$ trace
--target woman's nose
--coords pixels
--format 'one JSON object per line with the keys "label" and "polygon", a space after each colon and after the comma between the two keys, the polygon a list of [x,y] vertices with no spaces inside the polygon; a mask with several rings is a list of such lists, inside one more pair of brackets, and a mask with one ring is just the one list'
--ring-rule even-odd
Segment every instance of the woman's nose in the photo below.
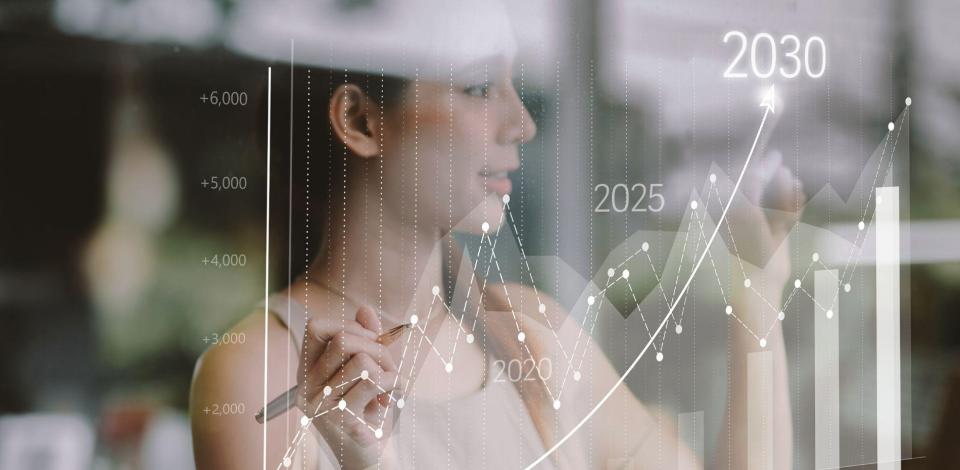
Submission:
{"label": "woman's nose", "polygon": [[528,142],[534,137],[537,131],[537,127],[530,114],[522,102],[518,94],[514,88],[510,86],[509,91],[506,95],[504,104],[501,129],[499,143],[503,145],[515,145]]}

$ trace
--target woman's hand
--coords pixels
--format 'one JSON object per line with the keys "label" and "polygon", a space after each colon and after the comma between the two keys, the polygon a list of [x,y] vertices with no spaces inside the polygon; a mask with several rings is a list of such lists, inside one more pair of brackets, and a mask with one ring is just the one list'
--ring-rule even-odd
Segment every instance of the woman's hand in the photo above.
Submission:
{"label": "woman's hand", "polygon": [[[802,185],[787,167],[782,165],[782,157],[777,151],[759,161],[748,170],[741,185],[740,194],[736,195],[720,233],[735,258],[733,263],[742,264],[747,278],[751,279],[752,289],[779,299],[791,273],[789,251],[785,245],[787,236],[800,216],[800,209],[805,201]],[[741,282],[733,282],[734,296],[751,291]]]}
{"label": "woman's hand", "polygon": [[747,328],[734,327],[731,339],[732,353],[728,355],[729,385],[730,402],[726,419],[729,432],[722,435],[718,448],[729,448],[732,452],[716,453],[716,463],[741,468],[748,466],[748,428],[747,418],[748,358],[750,353],[765,350],[771,364],[772,375],[766,378],[772,399],[773,414],[766,418],[772,439],[771,454],[774,468],[789,468],[792,457],[792,421],[782,323],[774,318],[782,307],[783,289],[791,273],[789,246],[787,237],[798,219],[805,198],[799,182],[788,169],[782,166],[778,153],[757,162],[744,177],[739,195],[735,195],[724,227],[719,228],[732,254],[735,273],[742,267],[745,280],[734,275],[729,301],[738,318]]}
{"label": "woman's hand", "polygon": [[392,391],[400,387],[397,365],[386,348],[376,341],[382,325],[373,310],[362,306],[357,312],[356,321],[313,318],[308,323],[303,348],[303,357],[298,373],[305,400],[301,400],[301,409],[331,447],[343,449],[340,463],[344,469],[363,468],[376,464],[381,446],[374,445],[377,441],[385,439],[392,429],[393,417],[395,410],[391,410]]}

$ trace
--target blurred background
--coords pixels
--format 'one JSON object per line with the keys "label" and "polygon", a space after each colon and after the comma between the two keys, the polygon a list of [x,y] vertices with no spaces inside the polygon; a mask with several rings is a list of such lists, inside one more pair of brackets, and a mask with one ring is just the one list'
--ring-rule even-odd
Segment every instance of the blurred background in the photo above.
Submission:
{"label": "blurred background", "polygon": [[[5,0],[0,3],[0,375],[0,469],[190,469],[193,463],[186,403],[194,362],[231,324],[254,309],[263,294],[265,158],[255,130],[264,122],[265,65],[287,63],[243,56],[226,41],[240,0]],[[910,239],[904,302],[908,303],[905,430],[908,468],[960,468],[960,316],[960,140],[960,5],[954,0],[825,0],[725,1],[534,0],[508,5],[520,45],[517,87],[539,126],[538,137],[524,147],[522,169],[516,174],[518,225],[531,254],[560,257],[584,278],[593,278],[607,254],[637,230],[676,233],[687,197],[714,168],[734,174],[756,123],[756,98],[763,82],[726,80],[721,76],[734,50],[721,39],[728,30],[823,36],[829,50],[827,72],[821,79],[776,83],[788,102],[771,147],[779,150],[811,196],[828,187],[846,199],[907,97],[912,97],[907,161],[897,170],[909,192]],[[657,212],[596,215],[597,183],[636,182],[663,184],[666,206]],[[842,230],[857,221],[856,215],[810,207],[805,221]],[[281,288],[289,275],[282,255],[270,265],[273,288]],[[863,462],[861,449],[843,458],[853,465]],[[243,188],[213,190],[215,180]],[[650,242],[669,249],[670,238]],[[812,466],[799,456],[795,468]],[[211,104],[214,95],[232,104]]]}

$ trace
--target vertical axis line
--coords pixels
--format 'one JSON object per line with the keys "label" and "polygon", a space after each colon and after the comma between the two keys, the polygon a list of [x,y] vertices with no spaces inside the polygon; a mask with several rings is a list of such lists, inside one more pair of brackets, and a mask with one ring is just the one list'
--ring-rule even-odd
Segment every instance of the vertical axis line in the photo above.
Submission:
{"label": "vertical axis line", "polygon": [[[272,85],[272,68],[268,66],[267,71],[268,86],[267,101],[267,112],[266,189],[265,206],[266,204],[265,239],[264,282],[264,349],[263,376],[263,409],[266,409],[268,398],[267,376],[268,372],[268,337],[269,315],[269,288],[270,220],[270,193],[271,171],[271,143]],[[263,424],[262,465],[263,470],[267,470],[267,425]]]}
{"label": "vertical axis line", "polygon": [[[288,286],[292,285],[292,254],[293,212],[293,177],[294,155],[293,138],[294,126],[294,40],[291,38],[290,47],[290,80],[289,103],[289,137],[288,152],[289,156],[288,167],[288,209],[287,240],[287,274],[286,283]],[[288,290],[287,295],[287,325],[292,325],[292,290]],[[287,366],[287,383],[290,382],[291,359],[290,354],[286,354]],[[289,432],[290,415],[286,416],[287,427],[285,435],[285,441],[290,441]]]}

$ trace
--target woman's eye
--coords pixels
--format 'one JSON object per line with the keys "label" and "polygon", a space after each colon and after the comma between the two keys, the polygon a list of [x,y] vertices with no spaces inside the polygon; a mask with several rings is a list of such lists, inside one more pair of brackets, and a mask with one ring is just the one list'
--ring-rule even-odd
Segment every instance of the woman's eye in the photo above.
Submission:
{"label": "woman's eye", "polygon": [[485,98],[489,96],[492,84],[488,82],[479,84],[469,86],[464,89],[464,93],[470,96],[479,97],[483,97]]}

